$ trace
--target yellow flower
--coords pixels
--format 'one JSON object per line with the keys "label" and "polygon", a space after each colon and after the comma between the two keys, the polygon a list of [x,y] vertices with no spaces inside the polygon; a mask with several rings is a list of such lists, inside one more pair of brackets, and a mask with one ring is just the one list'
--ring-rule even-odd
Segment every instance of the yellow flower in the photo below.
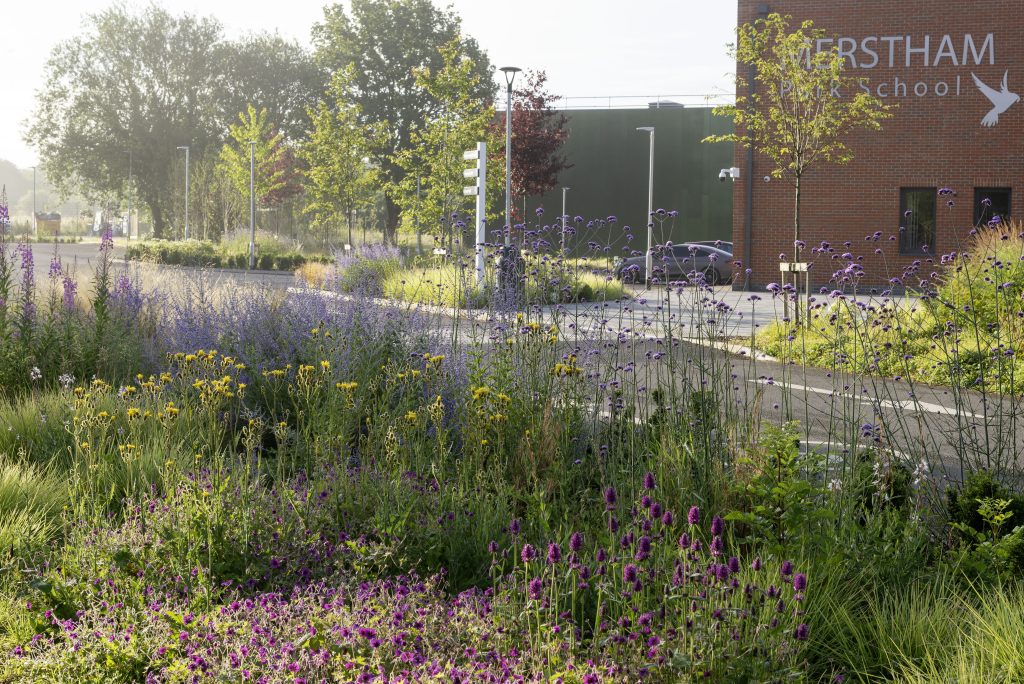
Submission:
{"label": "yellow flower", "polygon": [[127,409],[126,414],[129,419],[135,418],[140,415],[140,410],[135,407],[131,407]]}
{"label": "yellow flower", "polygon": [[330,369],[330,361],[326,360],[322,360],[320,363],[321,368],[324,372],[328,372]]}
{"label": "yellow flower", "polygon": [[472,394],[473,400],[478,401],[489,395],[491,393],[491,389],[486,386],[482,386],[472,390]]}
{"label": "yellow flower", "polygon": [[351,392],[355,390],[358,386],[358,382],[336,382],[336,388],[344,391]]}
{"label": "yellow flower", "polygon": [[490,442],[486,439],[482,439],[481,442],[481,446],[486,447],[489,443]]}
{"label": "yellow flower", "polygon": [[409,410],[405,415],[406,420],[411,423],[415,423],[418,417],[415,411]]}

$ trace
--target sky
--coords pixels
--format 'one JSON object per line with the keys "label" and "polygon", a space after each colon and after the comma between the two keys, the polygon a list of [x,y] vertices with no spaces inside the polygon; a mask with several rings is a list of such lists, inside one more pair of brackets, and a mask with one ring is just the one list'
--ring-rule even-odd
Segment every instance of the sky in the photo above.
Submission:
{"label": "sky", "polygon": [[[477,40],[496,67],[509,65],[547,71],[549,91],[563,96],[569,108],[632,104],[642,106],[658,98],[695,103],[707,102],[704,96],[725,97],[732,91],[733,66],[725,52],[733,37],[737,0],[515,0],[453,0],[450,7],[463,18],[463,31]],[[24,123],[33,112],[36,91],[42,86],[46,61],[53,46],[80,33],[84,15],[110,7],[112,0],[10,0],[0,16],[0,55],[4,56],[0,77],[0,159],[8,159],[24,169],[37,163],[37,154],[22,141]],[[230,38],[251,32],[275,32],[308,47],[311,26],[322,18],[323,0],[290,0],[285,4],[244,0],[161,0],[158,4],[175,14],[188,13],[216,16]],[[145,7],[139,2],[126,2],[127,8]],[[433,0],[437,6],[446,6],[446,0]]]}

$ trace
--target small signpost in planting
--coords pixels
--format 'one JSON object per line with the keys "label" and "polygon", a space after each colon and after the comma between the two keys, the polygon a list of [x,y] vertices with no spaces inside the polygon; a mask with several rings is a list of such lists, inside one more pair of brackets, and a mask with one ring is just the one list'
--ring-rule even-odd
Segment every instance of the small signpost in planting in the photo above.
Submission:
{"label": "small signpost in planting", "polygon": [[[787,274],[793,274],[792,277],[796,300],[794,308],[794,313],[797,323],[800,323],[801,316],[802,312],[805,326],[808,324],[809,315],[809,311],[801,312],[801,303],[799,275],[801,273],[805,274],[805,290],[806,302],[809,309],[810,285],[810,271],[806,262],[782,262],[779,264],[782,275],[783,283],[787,282],[788,278]],[[784,317],[789,318],[788,307],[788,299],[783,297],[784,311]]]}
{"label": "small signpost in planting", "polygon": [[464,186],[463,191],[464,195],[476,197],[475,264],[477,286],[482,286],[484,281],[485,258],[484,245],[486,236],[485,231],[486,187],[486,142],[478,142],[475,150],[467,150],[463,156],[464,160],[476,162],[474,167],[463,170],[463,176],[468,179],[476,179],[476,183],[471,186]]}

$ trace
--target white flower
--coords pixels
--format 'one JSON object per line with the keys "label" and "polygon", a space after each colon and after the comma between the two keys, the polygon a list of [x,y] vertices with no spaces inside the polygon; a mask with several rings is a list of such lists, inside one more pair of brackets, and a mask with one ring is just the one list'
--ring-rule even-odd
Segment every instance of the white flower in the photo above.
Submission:
{"label": "white flower", "polygon": [[60,384],[65,390],[69,389],[74,382],[74,376],[70,374],[66,373],[59,376],[58,380]]}
{"label": "white flower", "polygon": [[838,479],[833,479],[829,482],[828,487],[829,491],[836,494],[841,493],[842,489],[842,482]]}
{"label": "white flower", "polygon": [[34,382],[39,381],[42,376],[40,368],[33,366],[30,372],[30,379]]}

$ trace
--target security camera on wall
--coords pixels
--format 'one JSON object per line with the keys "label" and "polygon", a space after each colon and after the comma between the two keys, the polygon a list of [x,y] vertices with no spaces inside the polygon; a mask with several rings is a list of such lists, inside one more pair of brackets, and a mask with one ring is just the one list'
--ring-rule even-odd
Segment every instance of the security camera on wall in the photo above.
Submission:
{"label": "security camera on wall", "polygon": [[740,169],[736,166],[720,170],[719,178],[720,182],[724,182],[730,179],[735,182],[736,180],[740,178]]}

